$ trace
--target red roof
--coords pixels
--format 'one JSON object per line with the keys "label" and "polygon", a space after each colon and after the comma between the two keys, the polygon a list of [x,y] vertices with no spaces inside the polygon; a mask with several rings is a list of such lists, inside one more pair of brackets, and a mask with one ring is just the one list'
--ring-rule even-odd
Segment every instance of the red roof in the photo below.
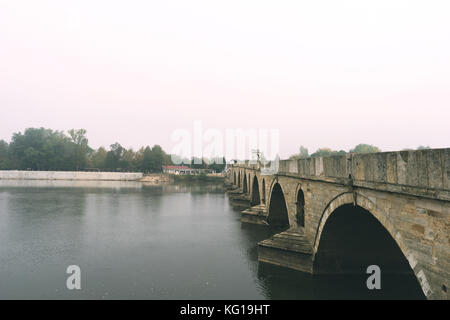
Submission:
{"label": "red roof", "polygon": [[161,166],[165,169],[183,170],[188,170],[192,168],[185,166],[184,166]]}

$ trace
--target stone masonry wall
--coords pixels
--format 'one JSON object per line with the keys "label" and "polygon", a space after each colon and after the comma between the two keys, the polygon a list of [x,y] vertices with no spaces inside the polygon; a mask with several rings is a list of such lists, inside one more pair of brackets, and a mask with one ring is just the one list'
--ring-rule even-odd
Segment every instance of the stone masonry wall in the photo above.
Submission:
{"label": "stone masonry wall", "polygon": [[280,183],[285,198],[291,230],[296,228],[296,201],[299,188],[303,190],[305,198],[305,222],[304,233],[317,253],[322,230],[328,218],[336,208],[344,204],[355,203],[368,211],[377,218],[397,243],[413,270],[427,298],[448,299],[450,286],[450,149],[436,149],[431,150],[392,152],[369,154],[357,154],[333,157],[280,161],[279,172],[275,175],[262,175],[258,166],[245,164],[236,165],[232,170],[241,172],[241,179],[250,175],[249,196],[253,191],[251,187],[254,175],[258,178],[259,188],[262,195],[262,178],[266,182],[266,210],[269,208],[271,191],[275,183]]}

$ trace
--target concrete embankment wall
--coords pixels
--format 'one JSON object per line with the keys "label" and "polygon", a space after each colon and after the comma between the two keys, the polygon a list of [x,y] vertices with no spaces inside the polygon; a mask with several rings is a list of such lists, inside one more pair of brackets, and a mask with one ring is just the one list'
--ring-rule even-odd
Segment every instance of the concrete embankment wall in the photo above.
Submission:
{"label": "concrete embankment wall", "polygon": [[29,180],[82,180],[105,181],[134,181],[139,180],[143,177],[142,173],[103,172],[87,172],[65,171],[28,171],[6,170],[0,170],[0,179]]}

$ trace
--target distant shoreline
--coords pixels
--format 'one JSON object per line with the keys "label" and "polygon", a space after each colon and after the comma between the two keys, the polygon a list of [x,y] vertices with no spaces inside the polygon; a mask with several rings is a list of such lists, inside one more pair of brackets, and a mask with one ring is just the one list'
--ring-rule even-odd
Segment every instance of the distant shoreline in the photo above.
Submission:
{"label": "distant shoreline", "polygon": [[174,181],[177,182],[224,182],[225,178],[224,176],[220,175],[173,175]]}
{"label": "distant shoreline", "polygon": [[143,178],[143,173],[135,172],[130,173],[120,172],[100,172],[78,171],[34,171],[12,170],[0,170],[0,180],[65,180],[88,181],[138,181]]}
{"label": "distant shoreline", "polygon": [[176,182],[223,182],[225,177],[218,175],[175,175],[163,173],[144,174],[140,172],[103,172],[81,171],[35,171],[13,170],[0,170],[0,180],[52,180],[75,181],[130,181],[141,182],[151,184],[164,184]]}

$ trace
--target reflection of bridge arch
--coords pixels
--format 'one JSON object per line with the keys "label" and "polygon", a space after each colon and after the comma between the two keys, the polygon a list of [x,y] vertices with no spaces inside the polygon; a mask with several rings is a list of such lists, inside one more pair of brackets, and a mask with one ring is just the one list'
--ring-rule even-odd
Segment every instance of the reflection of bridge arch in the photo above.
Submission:
{"label": "reflection of bridge arch", "polygon": [[254,175],[253,180],[251,192],[252,192],[251,201],[251,206],[259,205],[261,201],[260,200],[260,196],[259,185],[258,180],[256,175]]}
{"label": "reflection of bridge arch", "polygon": [[314,255],[314,273],[348,273],[365,274],[368,266],[374,264],[379,265],[383,274],[409,274],[412,278],[416,277],[419,282],[412,285],[420,291],[419,286],[425,295],[429,294],[430,289],[426,279],[424,280],[423,271],[413,269],[416,261],[405,244],[400,234],[389,220],[388,216],[367,198],[359,194],[355,195],[357,200],[355,206],[353,193],[345,193],[338,196],[329,203],[323,213],[318,226],[313,246]]}
{"label": "reflection of bridge arch", "polygon": [[269,225],[289,227],[289,217],[284,194],[280,184],[278,182],[274,182],[271,191],[267,221],[268,221]]}

